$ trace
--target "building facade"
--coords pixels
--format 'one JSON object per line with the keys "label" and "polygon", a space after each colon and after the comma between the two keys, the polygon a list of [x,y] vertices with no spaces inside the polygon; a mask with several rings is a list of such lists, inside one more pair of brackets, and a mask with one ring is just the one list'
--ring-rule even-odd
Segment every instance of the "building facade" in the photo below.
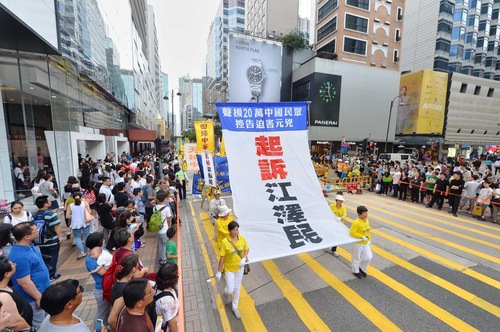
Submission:
{"label": "building facade", "polygon": [[404,3],[412,1],[392,0],[321,0],[316,2],[315,49],[318,53],[326,52],[335,54],[338,61],[355,63],[361,65],[394,70],[398,71],[401,54],[401,44],[403,24]]}
{"label": "building facade", "polygon": [[415,1],[407,1],[405,10],[408,19],[405,24],[401,68],[402,71],[429,68],[439,71],[469,75],[482,78],[500,80],[500,60],[499,56],[500,28],[499,22],[500,0],[447,0],[439,2],[430,0],[417,0]]}
{"label": "building facade", "polygon": [[227,61],[228,63],[228,36],[230,32],[241,33],[245,33],[245,0],[221,0],[215,16],[210,26],[207,42],[207,52],[205,60],[205,64],[208,89],[213,90],[222,91],[227,90],[228,70]]}
{"label": "building facade", "polygon": [[253,34],[259,37],[266,38],[272,38],[285,35],[292,31],[297,31],[299,22],[298,9],[299,11],[299,0],[246,0],[246,27],[247,33]]}

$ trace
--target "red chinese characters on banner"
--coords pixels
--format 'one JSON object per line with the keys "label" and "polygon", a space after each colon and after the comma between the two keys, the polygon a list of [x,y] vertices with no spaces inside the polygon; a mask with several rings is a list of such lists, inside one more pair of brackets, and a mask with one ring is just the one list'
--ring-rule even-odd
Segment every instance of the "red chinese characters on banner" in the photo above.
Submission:
{"label": "red chinese characters on banner", "polygon": [[189,146],[187,155],[188,157],[188,163],[191,169],[197,169],[198,167],[198,163],[196,155],[197,153],[197,147],[195,146]]}
{"label": "red chinese characters on banner", "polygon": [[[284,160],[280,158],[272,158],[267,159],[259,159],[258,164],[260,171],[262,180],[270,180],[279,178],[283,180],[286,179],[287,174],[286,170],[286,166]],[[283,156],[283,151],[280,140],[280,136],[271,136],[267,137],[262,135],[255,138],[256,154],[259,156],[267,156],[272,157]]]}
{"label": "red chinese characters on banner", "polygon": [[203,142],[202,147],[203,150],[207,150],[208,149],[208,145],[207,143],[209,140],[208,136],[209,136],[207,128],[208,128],[208,125],[206,124],[201,124],[200,129],[201,127],[201,137],[202,135],[201,141]]}

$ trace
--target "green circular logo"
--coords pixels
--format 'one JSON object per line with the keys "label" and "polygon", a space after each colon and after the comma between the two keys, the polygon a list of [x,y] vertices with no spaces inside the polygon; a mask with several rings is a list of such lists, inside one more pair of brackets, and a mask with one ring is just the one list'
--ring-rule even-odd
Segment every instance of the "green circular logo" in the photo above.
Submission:
{"label": "green circular logo", "polygon": [[319,90],[320,96],[323,101],[327,103],[332,102],[336,96],[336,89],[333,85],[333,84],[327,81],[321,85]]}

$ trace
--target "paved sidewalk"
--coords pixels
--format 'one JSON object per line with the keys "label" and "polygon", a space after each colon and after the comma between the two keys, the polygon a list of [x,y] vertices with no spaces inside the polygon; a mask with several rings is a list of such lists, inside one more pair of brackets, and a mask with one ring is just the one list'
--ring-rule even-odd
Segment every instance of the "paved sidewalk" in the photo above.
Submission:
{"label": "paved sidewalk", "polygon": [[[181,249],[183,294],[184,316],[185,328],[179,331],[193,332],[216,331],[219,325],[216,320],[212,301],[213,297],[207,285],[205,269],[200,252],[197,236],[194,227],[188,199],[180,204],[180,214],[182,222],[181,230]],[[76,260],[78,253],[76,247],[72,246],[73,238],[66,240],[61,244],[58,266],[58,271],[62,276],[58,281],[69,279],[77,279],[85,289],[82,302],[74,314],[83,320],[93,332],[93,321],[97,310],[97,306],[94,296],[94,280],[87,271],[85,265],[85,259]],[[145,235],[141,238],[146,241],[146,247],[139,249],[137,253],[144,266],[157,271],[157,237],[155,233],[151,233],[146,230]],[[36,212],[36,208],[31,202],[25,202],[25,209],[31,212]],[[62,210],[60,210],[59,215],[62,224],[63,234],[67,232]]]}

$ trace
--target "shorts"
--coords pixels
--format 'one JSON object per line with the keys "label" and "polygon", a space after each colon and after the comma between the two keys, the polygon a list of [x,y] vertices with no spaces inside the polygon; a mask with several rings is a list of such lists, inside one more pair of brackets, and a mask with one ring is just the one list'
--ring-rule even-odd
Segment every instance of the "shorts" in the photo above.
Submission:
{"label": "shorts", "polygon": [[466,197],[463,197],[460,202],[460,204],[466,205],[468,203],[471,207],[475,205],[475,199]]}
{"label": "shorts", "polygon": [[49,209],[51,210],[55,210],[59,208],[59,205],[57,200],[53,200],[55,201],[51,201],[51,205]]}

